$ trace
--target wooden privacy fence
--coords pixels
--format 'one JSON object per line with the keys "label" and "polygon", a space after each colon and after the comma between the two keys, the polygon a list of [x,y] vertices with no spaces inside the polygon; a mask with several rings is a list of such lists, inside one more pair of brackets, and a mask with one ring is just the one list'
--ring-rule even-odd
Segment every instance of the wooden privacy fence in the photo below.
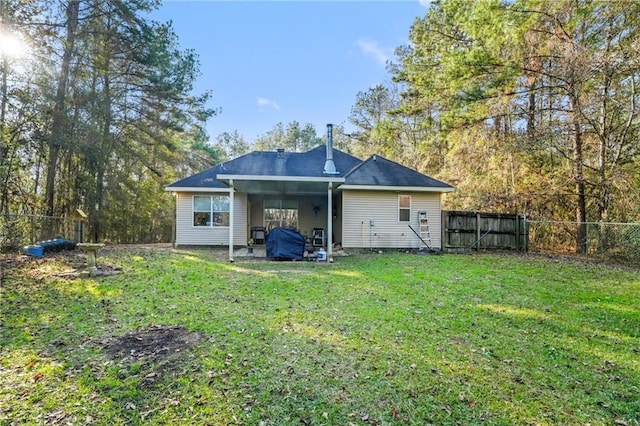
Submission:
{"label": "wooden privacy fence", "polygon": [[528,247],[528,234],[525,215],[511,214],[488,213],[461,211],[442,211],[442,250],[452,252],[488,249],[526,251]]}

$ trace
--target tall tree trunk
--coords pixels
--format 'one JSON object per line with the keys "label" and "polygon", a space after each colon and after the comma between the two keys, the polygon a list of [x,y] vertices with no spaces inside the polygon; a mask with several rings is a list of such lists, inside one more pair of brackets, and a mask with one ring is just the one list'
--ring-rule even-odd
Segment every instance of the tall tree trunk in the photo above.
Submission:
{"label": "tall tree trunk", "polygon": [[[6,142],[7,137],[6,130],[7,94],[7,75],[9,68],[9,62],[7,58],[3,56],[1,60],[1,66],[0,71],[1,75],[0,100],[0,182],[4,183],[8,181],[10,170],[7,164],[6,160],[8,152],[8,145]],[[5,212],[8,206],[8,196],[7,186],[3,185],[1,193],[0,204],[0,213]],[[8,6],[3,2],[0,3],[2,22],[7,22],[7,10]]]}
{"label": "tall tree trunk", "polygon": [[[0,71],[2,74],[1,82],[0,114],[0,168],[4,165],[7,152],[7,146],[5,142],[5,132],[7,104],[7,75],[9,68],[8,59],[3,55],[1,59],[1,66]],[[8,22],[8,5],[4,2],[0,2],[0,16],[2,22]]]}
{"label": "tall tree trunk", "polygon": [[[609,184],[607,181],[607,145],[608,139],[607,135],[609,134],[607,127],[607,103],[609,95],[609,90],[610,78],[607,73],[603,86],[602,103],[601,105],[600,118],[598,164],[598,212],[597,222],[603,222],[607,220],[609,205]],[[600,225],[598,244],[598,252],[605,252],[608,247],[608,233],[606,232],[608,228],[604,228],[604,225]]]}
{"label": "tall tree trunk", "polygon": [[573,164],[573,174],[575,185],[575,190],[577,199],[576,210],[577,231],[576,236],[576,251],[579,253],[587,253],[587,237],[586,216],[586,205],[585,182],[583,166],[583,145],[582,130],[578,110],[578,102],[573,94],[571,101],[571,117],[573,129],[573,156],[572,160]]}
{"label": "tall tree trunk", "polygon": [[[95,243],[103,237],[102,224],[102,220],[104,205],[105,174],[112,150],[111,135],[111,128],[113,120],[112,105],[111,80],[110,71],[111,67],[110,52],[105,52],[102,74],[103,86],[103,99],[100,109],[103,115],[101,118],[102,122],[100,154],[100,159],[97,163],[95,186],[96,201],[94,205],[93,218],[93,235]],[[111,28],[110,21],[107,27]]]}
{"label": "tall tree trunk", "polygon": [[[5,57],[2,60],[2,67],[0,71],[2,74],[1,84],[0,115],[0,180],[3,184],[7,182],[10,174],[10,169],[7,163],[8,145],[6,142],[7,136],[6,124],[7,96],[7,78],[8,62]],[[5,212],[8,206],[9,200],[8,202],[9,193],[8,195],[7,185],[3,185],[1,189],[2,196],[0,198],[0,213]]]}
{"label": "tall tree trunk", "polygon": [[66,12],[67,19],[66,24],[66,35],[60,73],[58,78],[55,102],[53,112],[52,127],[49,144],[49,155],[47,167],[47,174],[45,190],[45,195],[46,215],[53,216],[55,211],[55,184],[59,154],[65,134],[65,111],[66,95],[70,71],[70,66],[73,54],[78,23],[79,9],[80,0],[71,0],[67,3]]}

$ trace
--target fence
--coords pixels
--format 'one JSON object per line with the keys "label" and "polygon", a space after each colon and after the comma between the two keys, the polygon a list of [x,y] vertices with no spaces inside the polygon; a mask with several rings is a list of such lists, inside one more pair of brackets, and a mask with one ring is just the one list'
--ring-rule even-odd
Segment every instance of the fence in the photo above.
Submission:
{"label": "fence", "polygon": [[[460,211],[442,211],[442,246],[444,252],[467,252],[473,250],[525,250],[558,253],[575,253],[578,230],[578,222],[529,220],[524,215],[487,213]],[[61,236],[80,243],[82,238],[78,222],[70,218],[30,215],[0,214],[0,253],[15,251],[26,245]],[[636,262],[640,261],[640,223],[611,223],[585,222],[587,255],[617,258]]]}
{"label": "fence", "polygon": [[0,253],[8,252],[17,250],[22,247],[40,241],[52,239],[59,236],[74,240],[80,243],[80,237],[78,223],[70,218],[32,215],[0,214]]}
{"label": "fence", "polygon": [[509,250],[527,250],[527,230],[526,221],[524,215],[473,212],[463,211],[442,211],[442,231],[443,251],[454,252],[486,249]]}
{"label": "fence", "polygon": [[[612,257],[629,260],[640,261],[640,223],[614,223],[589,222],[584,223],[586,230],[586,255],[599,255],[605,257]],[[529,231],[529,248],[533,251],[561,252],[575,253],[577,249],[578,222],[527,220],[527,227]]]}

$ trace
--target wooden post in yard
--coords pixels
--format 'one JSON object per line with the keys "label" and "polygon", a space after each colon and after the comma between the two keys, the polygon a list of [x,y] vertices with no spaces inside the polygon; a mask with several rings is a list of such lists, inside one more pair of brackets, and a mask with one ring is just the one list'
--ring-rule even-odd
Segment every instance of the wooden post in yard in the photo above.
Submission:
{"label": "wooden post in yard", "polygon": [[476,240],[477,242],[476,247],[476,251],[480,252],[480,247],[481,241],[480,243],[481,233],[481,213],[477,211],[476,216]]}
{"label": "wooden post in yard", "polygon": [[516,213],[515,218],[515,247],[516,251],[520,251],[520,215]]}

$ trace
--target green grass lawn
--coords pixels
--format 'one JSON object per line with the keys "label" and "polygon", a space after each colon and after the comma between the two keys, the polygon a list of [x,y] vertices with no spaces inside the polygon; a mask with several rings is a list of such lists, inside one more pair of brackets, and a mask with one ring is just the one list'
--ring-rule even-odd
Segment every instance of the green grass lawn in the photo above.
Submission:
{"label": "green grass lawn", "polygon": [[[53,274],[65,269],[79,254],[28,262],[5,269],[1,290],[0,383],[0,424],[111,424],[310,425],[456,424],[549,425],[555,424],[640,425],[640,274],[636,270],[535,257],[499,255],[455,255],[425,256],[397,253],[375,254],[338,258],[334,264],[298,262],[224,262],[224,252],[139,249],[101,250],[99,262],[124,266],[123,275],[83,280],[58,278]],[[198,340],[190,347],[168,349],[156,357],[109,353],[107,344],[125,333],[140,333],[160,326],[182,326]]]}

